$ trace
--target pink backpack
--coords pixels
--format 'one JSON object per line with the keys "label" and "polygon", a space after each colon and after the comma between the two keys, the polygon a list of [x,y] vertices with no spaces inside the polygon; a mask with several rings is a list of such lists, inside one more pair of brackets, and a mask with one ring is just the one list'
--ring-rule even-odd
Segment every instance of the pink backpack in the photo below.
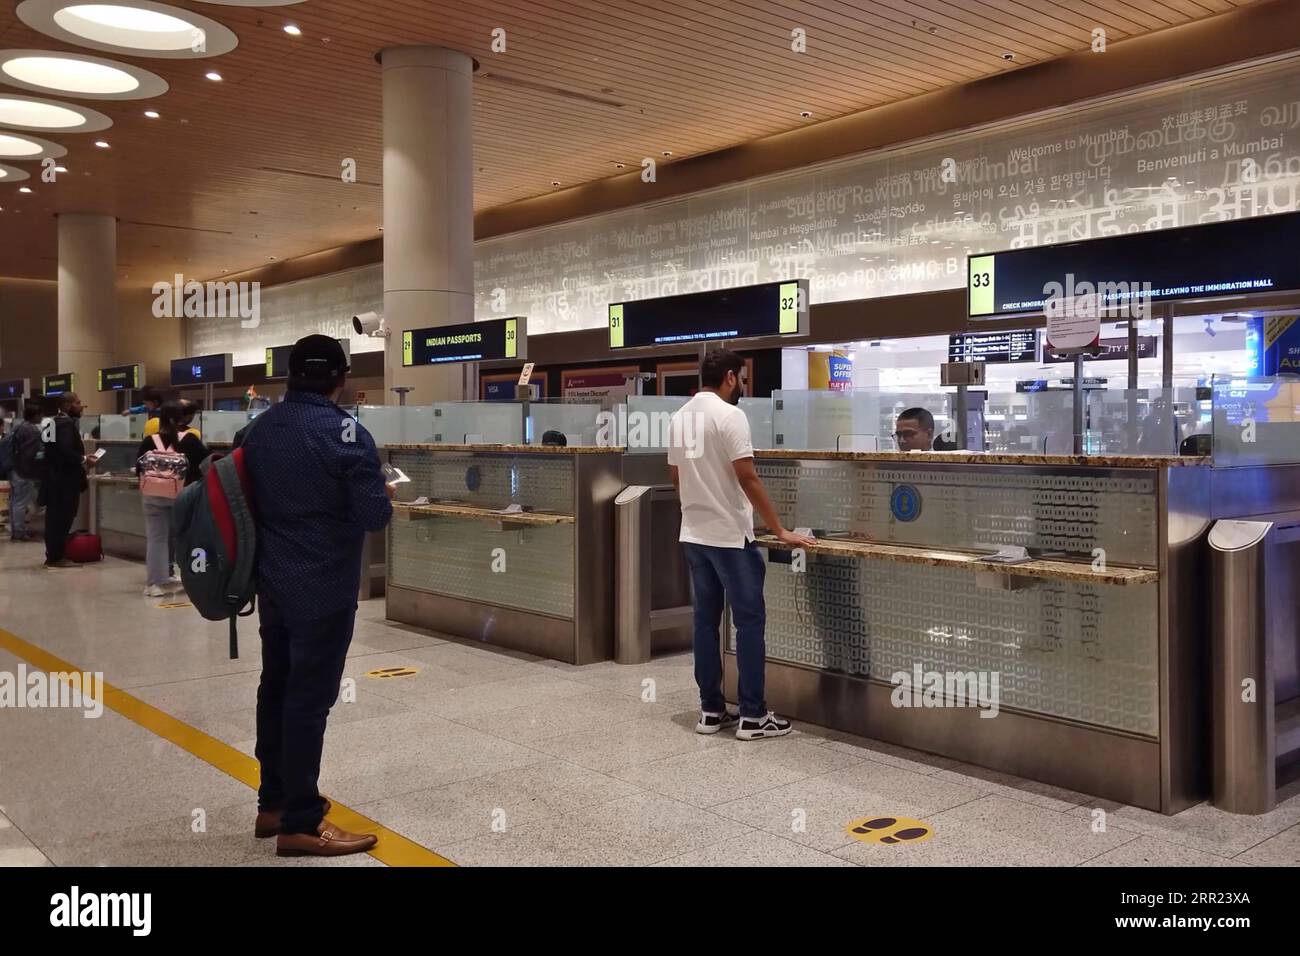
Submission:
{"label": "pink backpack", "polygon": [[185,455],[175,450],[166,448],[158,434],[152,436],[155,448],[146,452],[140,459],[139,488],[142,495],[170,499],[175,499],[184,487],[188,468],[188,461]]}

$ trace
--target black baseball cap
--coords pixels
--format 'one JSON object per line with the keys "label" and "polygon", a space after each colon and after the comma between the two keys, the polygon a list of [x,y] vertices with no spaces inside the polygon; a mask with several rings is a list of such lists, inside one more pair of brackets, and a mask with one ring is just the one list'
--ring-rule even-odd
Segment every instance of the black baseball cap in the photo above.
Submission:
{"label": "black baseball cap", "polygon": [[341,344],[334,338],[321,334],[312,334],[299,339],[292,348],[288,360],[290,377],[318,381],[331,381],[351,369]]}

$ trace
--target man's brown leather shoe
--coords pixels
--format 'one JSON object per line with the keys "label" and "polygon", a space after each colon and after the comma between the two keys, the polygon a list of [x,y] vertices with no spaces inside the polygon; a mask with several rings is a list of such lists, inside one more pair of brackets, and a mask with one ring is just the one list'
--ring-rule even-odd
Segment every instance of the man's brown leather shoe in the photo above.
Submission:
{"label": "man's brown leather shoe", "polygon": [[354,834],[343,830],[323,820],[319,826],[315,835],[305,834],[278,834],[277,839],[276,851],[277,856],[300,856],[304,855],[327,856],[338,856],[368,851],[377,844],[377,837],[373,835]]}
{"label": "man's brown leather shoe", "polygon": [[[268,838],[279,834],[283,810],[272,810],[258,811],[255,823],[255,837],[259,839]],[[324,800],[324,814],[328,815],[332,807],[330,801]]]}

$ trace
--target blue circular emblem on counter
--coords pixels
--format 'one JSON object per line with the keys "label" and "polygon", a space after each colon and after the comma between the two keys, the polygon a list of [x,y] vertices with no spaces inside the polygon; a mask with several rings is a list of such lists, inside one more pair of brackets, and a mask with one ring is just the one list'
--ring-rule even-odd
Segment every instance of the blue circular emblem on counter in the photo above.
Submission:
{"label": "blue circular emblem on counter", "polygon": [[921,497],[915,486],[903,484],[895,486],[891,494],[890,503],[891,514],[897,521],[908,522],[913,521],[919,516],[921,509]]}

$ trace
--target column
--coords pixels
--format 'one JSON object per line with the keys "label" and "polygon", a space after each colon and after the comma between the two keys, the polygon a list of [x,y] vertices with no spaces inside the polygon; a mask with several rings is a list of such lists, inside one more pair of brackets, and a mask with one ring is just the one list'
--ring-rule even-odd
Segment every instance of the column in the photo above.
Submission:
{"label": "column", "polygon": [[[474,317],[473,277],[472,58],[461,52],[434,47],[405,46],[381,51],[383,107],[384,311],[391,336],[387,344],[385,387],[411,386],[408,403],[421,405],[463,398],[461,367],[401,368],[403,330],[471,322]],[[393,403],[396,397],[389,393],[386,402]]]}
{"label": "column", "polygon": [[108,214],[62,213],[57,216],[58,254],[57,310],[58,335],[57,342],[58,366],[53,372],[75,372],[76,390],[86,406],[86,414],[116,411],[112,393],[97,392],[97,370],[114,364],[117,326],[116,265],[116,219]]}

